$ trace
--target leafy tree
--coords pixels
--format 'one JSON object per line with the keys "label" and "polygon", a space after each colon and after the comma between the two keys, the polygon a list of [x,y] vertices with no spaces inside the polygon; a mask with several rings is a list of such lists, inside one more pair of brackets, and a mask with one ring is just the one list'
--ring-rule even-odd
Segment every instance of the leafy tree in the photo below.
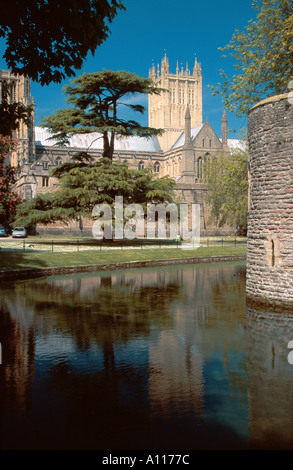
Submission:
{"label": "leafy tree", "polygon": [[5,80],[0,80],[1,92],[0,115],[0,135],[12,137],[14,131],[19,128],[19,125],[21,121],[29,125],[30,125],[31,114],[33,110],[33,105],[26,106],[21,102],[14,102],[11,95],[11,85]]}
{"label": "leafy tree", "polygon": [[246,235],[247,231],[248,193],[248,153],[247,149],[234,149],[231,155],[223,154],[213,157],[206,163],[205,172],[207,176],[208,188],[206,199],[211,209],[211,218],[217,222],[219,227],[227,223],[234,227],[237,234],[242,235]]}
{"label": "leafy tree", "polygon": [[40,223],[45,224],[56,221],[62,221],[66,223],[71,220],[79,220],[80,216],[92,218],[92,211],[95,205],[105,203],[113,208],[116,196],[122,196],[125,204],[137,203],[146,209],[146,205],[151,202],[156,203],[172,202],[174,184],[174,180],[166,176],[154,179],[152,173],[149,169],[139,170],[128,168],[127,164],[116,163],[106,159],[101,159],[91,164],[80,157],[78,161],[66,163],[52,170],[52,175],[58,179],[58,188],[54,193],[40,194],[34,198],[19,205],[17,215],[17,223],[29,227]]}
{"label": "leafy tree", "polygon": [[118,106],[123,105],[136,112],[143,113],[146,109],[141,105],[136,105],[121,101],[121,99],[137,94],[158,94],[163,90],[154,86],[151,79],[139,77],[135,74],[124,71],[116,71],[107,70],[102,72],[90,73],[85,73],[71,81],[73,86],[68,85],[64,88],[68,103],[74,106],[64,109],[58,110],[51,116],[44,119],[43,126],[50,130],[53,138],[57,139],[58,143],[64,144],[68,141],[68,137],[75,133],[100,133],[103,139],[103,157],[112,160],[114,149],[114,140],[116,135],[125,136],[134,135],[148,137],[162,134],[163,130],[142,126],[134,120],[126,120],[118,116]]}
{"label": "leafy tree", "polygon": [[222,82],[211,88],[214,94],[221,94],[226,108],[238,116],[245,115],[252,105],[269,95],[285,93],[289,83],[293,76],[293,0],[255,0],[252,5],[256,11],[256,18],[251,20],[243,32],[235,31],[230,44],[220,49],[225,53],[222,57],[232,56],[235,61],[235,68],[236,72],[230,80],[225,72],[221,71]]}
{"label": "leafy tree", "polygon": [[120,0],[3,0],[1,4],[0,31],[0,37],[6,38],[6,50],[4,56],[9,69],[14,73],[26,74],[34,80],[44,85],[54,82],[60,83],[66,77],[75,76],[74,69],[80,69],[88,53],[94,54],[96,48],[106,40],[110,32],[109,26],[119,11],[125,8]]}
{"label": "leafy tree", "polygon": [[17,144],[13,139],[0,135],[0,224],[6,226],[10,226],[13,218],[15,216],[17,204],[21,201],[17,194],[13,191],[13,187],[17,179],[17,170],[6,163],[9,153],[15,148]]}

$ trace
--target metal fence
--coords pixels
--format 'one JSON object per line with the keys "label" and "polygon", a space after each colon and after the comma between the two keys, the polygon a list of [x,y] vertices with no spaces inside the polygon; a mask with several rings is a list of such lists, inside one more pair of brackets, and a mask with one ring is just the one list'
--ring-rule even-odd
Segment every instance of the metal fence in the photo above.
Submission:
{"label": "metal fence", "polygon": [[96,251],[113,250],[131,250],[154,249],[184,249],[202,247],[223,246],[237,246],[246,244],[246,238],[242,237],[204,237],[195,243],[191,241],[184,241],[164,239],[154,239],[114,240],[100,240],[87,238],[83,239],[52,239],[31,238],[18,240],[14,239],[4,240],[0,240],[0,247],[1,251],[11,251],[34,252],[38,251],[53,252],[76,252],[98,250]]}

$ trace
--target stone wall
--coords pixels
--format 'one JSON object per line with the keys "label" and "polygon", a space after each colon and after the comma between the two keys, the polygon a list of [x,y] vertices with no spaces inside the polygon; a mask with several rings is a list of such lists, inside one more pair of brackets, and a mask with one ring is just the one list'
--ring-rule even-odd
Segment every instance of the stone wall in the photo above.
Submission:
{"label": "stone wall", "polygon": [[249,111],[248,122],[250,200],[249,204],[247,270],[247,298],[251,300],[274,304],[293,304],[293,107],[288,100],[288,93],[267,99],[259,103]]}

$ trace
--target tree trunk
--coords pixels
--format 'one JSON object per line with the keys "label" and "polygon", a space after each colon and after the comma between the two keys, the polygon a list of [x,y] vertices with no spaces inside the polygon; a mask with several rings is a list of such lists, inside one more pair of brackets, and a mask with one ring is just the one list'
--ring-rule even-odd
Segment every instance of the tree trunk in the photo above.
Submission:
{"label": "tree trunk", "polygon": [[110,145],[109,141],[108,132],[104,132],[103,135],[103,144],[104,142],[103,149],[103,158],[107,158],[111,160],[112,163],[114,149],[114,145],[112,145],[112,140]]}

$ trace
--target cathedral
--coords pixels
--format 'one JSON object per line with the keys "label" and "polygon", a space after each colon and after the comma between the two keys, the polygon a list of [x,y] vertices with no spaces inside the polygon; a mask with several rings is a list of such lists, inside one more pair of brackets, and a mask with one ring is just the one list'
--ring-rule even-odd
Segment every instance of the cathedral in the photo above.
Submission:
{"label": "cathedral", "polygon": [[[116,137],[115,142],[114,161],[120,161],[135,169],[151,168],[156,176],[170,175],[176,182],[176,193],[179,201],[200,204],[203,225],[206,229],[205,205],[204,201],[207,188],[203,172],[205,160],[220,151],[229,152],[238,145],[238,140],[227,139],[227,117],[224,109],[221,122],[222,136],[218,136],[207,120],[203,123],[202,114],[202,75],[201,66],[196,59],[192,70],[177,67],[175,73],[170,72],[168,59],[166,53],[158,67],[153,64],[149,72],[149,76],[157,87],[167,90],[158,95],[149,95],[148,110],[148,123],[150,127],[163,128],[165,131],[162,136],[148,138],[138,137]],[[37,194],[54,191],[56,187],[56,180],[50,176],[50,170],[59,165],[70,160],[77,151],[86,151],[96,159],[102,156],[102,141],[97,134],[77,134],[72,136],[66,146],[57,146],[47,130],[37,126],[33,124],[26,128],[21,127],[16,137],[20,142],[17,154],[10,158],[12,164],[22,166],[17,185],[17,191],[22,198],[28,200]],[[30,102],[30,82],[28,78],[12,77],[9,72],[1,71],[1,75],[8,74],[10,80],[15,79],[17,91],[16,99]]]}

